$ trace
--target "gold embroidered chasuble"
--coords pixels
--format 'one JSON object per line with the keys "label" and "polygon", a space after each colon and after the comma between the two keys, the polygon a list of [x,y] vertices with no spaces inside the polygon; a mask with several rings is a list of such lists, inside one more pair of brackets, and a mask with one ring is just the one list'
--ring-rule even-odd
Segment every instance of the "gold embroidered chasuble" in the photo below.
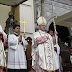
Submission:
{"label": "gold embroidered chasuble", "polygon": [[[35,70],[35,52],[38,51],[39,53],[39,64],[40,68],[41,68],[48,71],[54,71],[58,69],[58,66],[56,60],[54,49],[52,37],[51,38],[50,34],[46,33],[42,33],[38,31],[39,32],[35,32],[34,35],[32,43],[32,66]],[[43,36],[47,36],[48,38],[49,39],[45,42],[41,44],[40,43],[37,47],[36,40],[38,37],[42,37]]]}

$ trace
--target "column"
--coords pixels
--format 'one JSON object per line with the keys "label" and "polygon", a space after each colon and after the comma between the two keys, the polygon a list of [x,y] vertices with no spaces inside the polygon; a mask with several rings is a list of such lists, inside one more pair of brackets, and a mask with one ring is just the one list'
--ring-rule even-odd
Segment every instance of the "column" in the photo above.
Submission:
{"label": "column", "polygon": [[44,0],[41,0],[41,15],[45,17],[44,6]]}
{"label": "column", "polygon": [[36,21],[36,9],[35,4],[35,0],[33,0],[34,8],[34,21]]}

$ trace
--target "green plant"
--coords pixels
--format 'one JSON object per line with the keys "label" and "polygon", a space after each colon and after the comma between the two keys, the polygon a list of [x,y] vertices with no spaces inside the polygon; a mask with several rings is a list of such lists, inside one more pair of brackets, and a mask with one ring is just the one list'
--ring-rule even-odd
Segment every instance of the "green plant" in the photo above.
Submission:
{"label": "green plant", "polygon": [[60,45],[65,43],[63,42],[61,42],[61,38],[58,38],[58,44]]}

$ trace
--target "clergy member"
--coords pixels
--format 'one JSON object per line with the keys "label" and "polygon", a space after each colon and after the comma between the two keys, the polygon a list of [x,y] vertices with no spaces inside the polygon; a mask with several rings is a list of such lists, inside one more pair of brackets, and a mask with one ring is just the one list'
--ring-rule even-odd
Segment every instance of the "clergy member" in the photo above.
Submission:
{"label": "clergy member", "polygon": [[54,31],[54,34],[52,30],[49,30],[49,34],[52,36],[53,40],[54,47],[56,59],[57,65],[58,63],[58,68],[57,72],[59,72],[59,60],[60,48],[58,44],[58,42],[56,45],[56,40],[55,33],[57,37],[57,43],[58,41],[58,32],[56,31]]}
{"label": "clergy member", "polygon": [[58,66],[56,61],[54,49],[53,42],[51,35],[45,32],[46,28],[46,19],[45,18],[41,16],[41,17],[38,18],[37,22],[39,26],[39,31],[35,32],[33,37],[32,48],[32,64],[33,70],[34,68],[36,72],[50,72],[54,71],[58,69]]}
{"label": "clergy member", "polygon": [[7,69],[8,67],[8,72],[27,72],[27,63],[25,54],[24,50],[25,50],[27,45],[29,44],[27,42],[24,38],[24,36],[23,38],[21,34],[19,37],[18,33],[20,32],[20,25],[14,25],[13,28],[14,34],[10,34],[8,37],[8,48],[9,46],[8,51],[8,62]]}
{"label": "clergy member", "polygon": [[3,72],[3,67],[6,66],[6,62],[5,59],[6,55],[4,49],[4,43],[6,42],[7,36],[5,32],[3,30],[0,24],[0,72]]}

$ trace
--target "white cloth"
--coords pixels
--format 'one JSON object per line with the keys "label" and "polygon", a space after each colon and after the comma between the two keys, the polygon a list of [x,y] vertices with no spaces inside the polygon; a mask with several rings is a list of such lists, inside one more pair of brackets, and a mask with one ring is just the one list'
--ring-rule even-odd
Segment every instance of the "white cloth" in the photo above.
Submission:
{"label": "white cloth", "polygon": [[22,39],[23,44],[22,46],[21,42],[18,41],[19,36],[14,36],[16,35],[12,34],[8,36],[8,48],[9,46],[8,51],[8,61],[7,68],[14,69],[27,69],[27,63],[25,54],[24,49],[24,47],[25,49],[28,44],[27,41],[26,42],[23,36]]}
{"label": "white cloth", "polygon": [[40,17],[39,17],[37,21],[38,25],[45,24],[46,26],[46,19],[42,16]]}
{"label": "white cloth", "polygon": [[55,50],[55,55],[58,66],[59,69],[59,60],[60,48],[58,44],[54,45],[54,47],[56,47],[58,51],[56,52]]}
{"label": "white cloth", "polygon": [[[43,33],[39,31],[40,32],[35,32],[34,35],[32,43],[32,66],[35,70],[35,52],[39,51],[39,66],[43,69],[49,71],[53,71],[58,69],[58,66],[56,61],[54,49],[52,37],[48,34],[47,33]],[[41,44],[40,43],[37,47],[36,45],[36,42],[35,41],[38,37],[42,37],[43,36],[47,36],[49,38],[45,43]]]}
{"label": "white cloth", "polygon": [[[0,42],[0,66],[4,66],[4,62],[6,67],[6,60],[5,59],[6,55],[4,49],[4,45],[1,39]],[[0,24],[0,32],[2,32],[4,40],[4,43],[6,41],[7,37],[6,33],[4,32]]]}
{"label": "white cloth", "polygon": [[3,30],[1,26],[0,24],[0,32],[2,32],[4,40],[4,44],[7,39],[7,36],[5,32]]}

